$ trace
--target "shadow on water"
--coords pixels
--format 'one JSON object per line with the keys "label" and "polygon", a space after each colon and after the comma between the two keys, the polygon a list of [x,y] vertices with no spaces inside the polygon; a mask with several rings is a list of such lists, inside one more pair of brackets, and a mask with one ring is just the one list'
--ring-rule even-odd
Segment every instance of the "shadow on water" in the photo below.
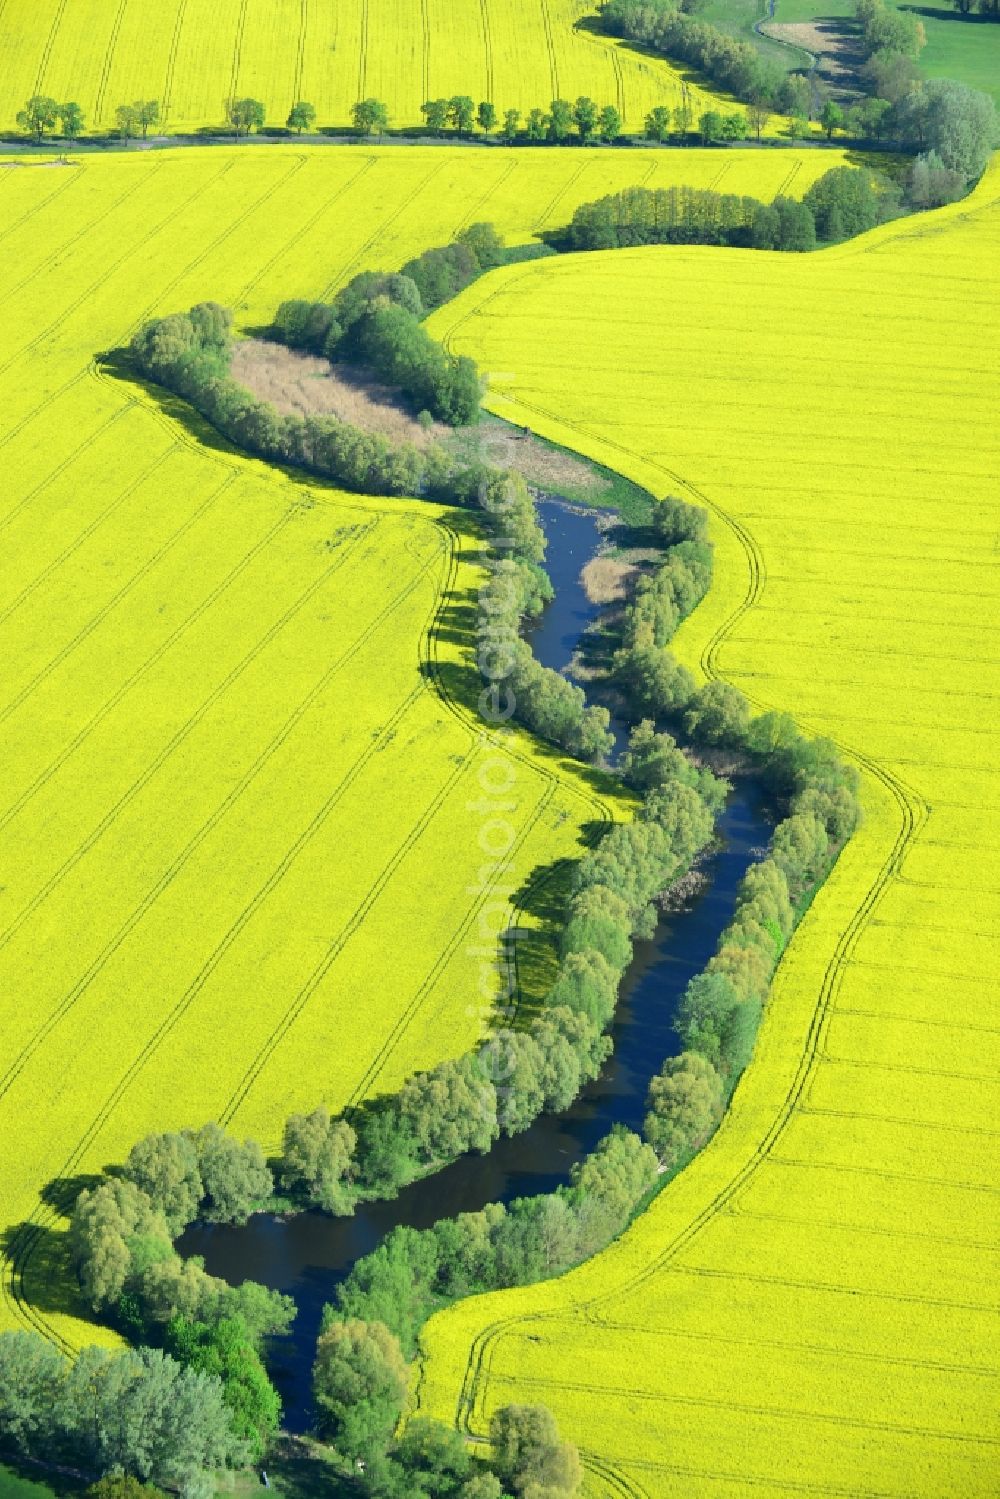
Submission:
{"label": "shadow on water", "polygon": [[[555,1189],[616,1123],[640,1130],[650,1078],[679,1047],[672,1025],[677,1003],[689,979],[705,965],[733,911],[739,880],[771,836],[760,794],[752,784],[736,786],[717,825],[718,843],[702,865],[703,882],[682,907],[663,917],[652,940],[636,942],[634,959],[623,983],[612,1032],[614,1051],[602,1073],[562,1115],[542,1115],[523,1135],[498,1141],[486,1156],[465,1156],[428,1179],[411,1184],[393,1201],[363,1205],[352,1218],[337,1219],[313,1212],[286,1218],[259,1214],[244,1227],[195,1225],[177,1243],[182,1255],[201,1254],[209,1271],[237,1283],[250,1278],[295,1296],[299,1312],[291,1334],[274,1342],[267,1361],[285,1404],[285,1424],[291,1431],[306,1431],[312,1422],[310,1370],[323,1307],[357,1259],[372,1250],[398,1225],[427,1228],[439,1219]],[[602,540],[593,515],[548,503],[540,506],[550,545],[547,562],[557,594],[530,639],[543,665],[564,666],[600,610],[588,600],[579,580],[580,571]],[[523,904],[551,930],[558,925],[570,865],[525,888]],[[541,961],[529,940],[518,945],[517,965]]]}

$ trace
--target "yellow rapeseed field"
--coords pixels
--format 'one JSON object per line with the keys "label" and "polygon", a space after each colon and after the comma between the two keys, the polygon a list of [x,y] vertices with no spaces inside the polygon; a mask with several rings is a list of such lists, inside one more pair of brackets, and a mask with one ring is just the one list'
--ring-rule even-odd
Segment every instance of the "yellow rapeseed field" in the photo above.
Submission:
{"label": "yellow rapeseed field", "polygon": [[597,12],[590,0],[344,0],[322,5],[306,0],[18,0],[0,4],[0,125],[9,126],[26,99],[35,92],[78,101],[93,129],[114,126],[116,106],[140,98],[157,98],[169,130],[182,130],[223,121],[225,99],[248,95],[264,101],[270,124],[283,124],[294,101],[307,100],[315,105],[320,125],[346,125],[354,102],[372,96],[386,102],[395,125],[419,124],[424,100],[461,94],[492,101],[498,110],[545,108],[553,98],[586,95],[617,107],[630,128],[638,128],[654,104],[679,105],[685,87],[696,116],[721,98],[662,59],[647,58],[590,28]]}
{"label": "yellow rapeseed field", "polygon": [[[326,1099],[334,1108],[470,1046],[488,1022],[478,984],[511,904],[483,870],[480,770],[493,754],[463,705],[439,694],[466,660],[461,626],[478,582],[473,541],[431,505],[350,497],[244,459],[110,371],[99,355],[121,345],[144,318],[213,298],[234,306],[245,327],[265,322],[283,296],[327,293],[360,266],[394,266],[478,216],[492,218],[516,243],[612,185],[719,172],[713,153],[497,152],[277,148],[249,151],[213,147],[94,159],[73,166],[0,166],[0,283],[5,288],[0,376],[0,639],[4,752],[0,766],[0,1138],[4,1143],[0,1220],[5,1250],[3,1326],[28,1320],[78,1344],[96,1333],[76,1320],[62,1261],[63,1222],[40,1192],[120,1159],[141,1133],[220,1118],[274,1146],[287,1112]],[[511,885],[579,847],[580,827],[613,812],[607,789],[521,736],[503,751],[515,778]],[[796,169],[804,189],[826,157],[728,152],[730,179],[769,195]]]}
{"label": "yellow rapeseed field", "polygon": [[805,727],[831,735],[863,770],[866,817],[782,961],[754,1061],[715,1140],[610,1251],[560,1281],[462,1303],[428,1325],[422,1406],[481,1432],[490,1409],[513,1399],[543,1399],[586,1452],[592,1493],[713,1499],[798,1494],[972,1499],[997,1493],[998,1223],[998,781],[1000,470],[1000,172],[995,165],[971,200],[809,257],[668,247],[576,257],[503,271],[436,316],[435,330],[500,374],[493,406],[664,491],[684,493],[711,507],[719,555],[716,588],[678,637],[687,664],[737,683],[757,705],[791,710]]}

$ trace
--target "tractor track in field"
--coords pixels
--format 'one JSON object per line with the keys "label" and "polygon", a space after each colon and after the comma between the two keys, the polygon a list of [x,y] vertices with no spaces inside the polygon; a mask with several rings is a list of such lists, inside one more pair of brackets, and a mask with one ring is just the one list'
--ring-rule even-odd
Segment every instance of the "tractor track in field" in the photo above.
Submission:
{"label": "tractor track in field", "polygon": [[33,95],[42,95],[45,75],[47,70],[58,32],[60,28],[67,5],[67,0],[59,0],[40,59],[33,89]]}
{"label": "tractor track in field", "polygon": [[171,36],[164,79],[163,94],[162,119],[165,124],[169,119],[173,103],[173,91],[176,62],[187,9],[189,0],[178,0],[174,24]]}
{"label": "tractor track in field", "polygon": [[[518,852],[549,806],[560,785],[589,807],[597,821],[605,823],[614,820],[611,808],[603,799],[557,775],[547,765],[515,748],[514,742],[485,727],[481,719],[452,696],[444,682],[439,653],[440,632],[444,614],[457,579],[460,536],[446,520],[440,519],[435,523],[448,539],[446,576],[437,596],[432,622],[423,639],[421,665],[432,679],[439,699],[448,712],[468,731],[481,741],[503,750],[504,755],[525,767],[532,775],[540,776],[546,784],[546,789],[530,820],[519,833],[511,852]],[[437,958],[413,998],[398,1019],[392,1031],[353,1090],[348,1102],[356,1103],[369,1091],[395,1047],[431,992],[435,983],[492,890],[494,881],[482,891],[443,951]],[[524,901],[556,876],[544,869],[517,894],[511,904],[513,925],[524,912]],[[516,947],[507,964],[516,974]]]}
{"label": "tractor track in field", "polygon": [[[15,505],[12,509],[0,518],[0,534],[4,531],[33,500],[72,466],[82,455],[123,417],[128,413],[134,403],[129,401],[112,412],[63,459],[29,490]],[[0,625],[14,611],[23,598],[29,594],[37,583],[38,579],[29,585],[0,612]]]}
{"label": "tractor track in field", "polygon": [[304,73],[309,16],[308,11],[308,0],[300,0],[300,17],[293,82],[292,99],[293,104],[303,101],[304,91]]}
{"label": "tractor track in field", "polygon": [[[652,1278],[673,1260],[747,1187],[784,1134],[822,1053],[843,974],[862,935],[930,812],[923,799],[900,779],[851,746],[840,744],[840,748],[860,765],[894,800],[899,820],[894,842],[840,937],[825,968],[821,987],[795,1070],[780,1109],[750,1157],[679,1234],[639,1271],[610,1291],[574,1304],[573,1313],[601,1323],[599,1312]],[[748,582],[743,597],[718,626],[702,649],[700,663],[708,680],[723,678],[718,659],[722,648],[742,618],[761,598],[766,582],[766,567],[759,547],[749,530],[709,498],[702,490],[662,464],[655,464],[668,484],[679,485],[700,505],[707,508],[727,527],[742,549]],[[456,1412],[456,1424],[471,1434],[471,1423],[497,1342],[512,1328],[527,1321],[538,1322],[559,1319],[561,1312],[516,1314],[494,1321],[476,1335],[470,1350]],[[444,341],[449,345],[464,322],[510,288],[508,281],[447,330]],[[522,399],[516,403],[529,418],[553,420],[553,414]],[[580,424],[555,414],[558,424],[585,441],[588,435]],[[621,444],[602,438],[602,445],[624,459],[626,469],[632,454]]]}
{"label": "tractor track in field", "polygon": [[357,100],[364,100],[366,96],[367,74],[368,62],[367,58],[369,34],[369,0],[362,0],[357,92]]}
{"label": "tractor track in field", "polygon": [[129,0],[119,0],[101,70],[94,105],[93,118],[94,124],[99,124],[103,118],[104,101],[110,77],[119,36]]}
{"label": "tractor track in field", "polygon": [[[116,709],[135,686],[204,615],[242,574],[258,554],[261,547],[255,544],[156,648],[125,680],[40,774],[0,816],[0,832],[4,829],[43,788],[102,722]],[[234,472],[212,491],[211,505],[217,503],[239,478]]]}
{"label": "tractor track in field", "polygon": [[552,100],[560,98],[558,67],[550,12],[547,0],[540,0],[543,29],[549,64],[552,93]]}
{"label": "tractor track in field", "polygon": [[231,104],[238,96],[239,76],[249,0],[240,0],[240,9],[238,14],[234,39],[234,45],[228,99]]}
{"label": "tractor track in field", "polygon": [[320,295],[320,300],[328,300],[372,248],[398,220],[433,180],[443,171],[447,164],[447,158],[443,157],[441,161],[436,163],[396,207],[394,212],[369,236],[347,264],[340,269],[334,279],[326,285]]}
{"label": "tractor track in field", "polygon": [[422,40],[422,60],[421,64],[422,96],[422,103],[430,99],[430,71],[431,31],[428,7],[428,0],[420,0]]}
{"label": "tractor track in field", "polygon": [[[79,236],[75,233],[52,249],[38,265],[5,293],[9,296],[14,295],[30,282],[58,265],[60,258]],[[56,330],[65,314],[81,304],[101,285],[104,278],[92,283],[81,297],[21,350],[12,355],[0,368],[0,374],[10,368],[23,353],[30,352],[44,339]],[[87,227],[88,234],[112,214],[144,184],[138,180],[126,187]],[[42,203],[11,227],[10,231],[42,210],[63,191],[78,182],[79,178],[74,173],[69,175],[64,183]],[[115,268],[127,259],[127,254],[117,262]]]}
{"label": "tractor track in field", "polygon": [[614,1467],[612,1463],[586,1448],[580,1448],[579,1452],[581,1463],[585,1469],[603,1482],[611,1499],[649,1499],[647,1490]]}
{"label": "tractor track in field", "polygon": [[520,1373],[503,1377],[502,1382],[514,1383],[545,1391],[556,1390],[591,1396],[616,1398],[624,1402],[643,1401],[653,1405],[675,1405],[696,1410],[733,1411],[742,1416],[814,1423],[869,1432],[896,1433],[958,1443],[974,1443],[1000,1447],[1000,1437],[994,1438],[912,1423],[906,1424],[847,1415],[838,1412],[759,1403],[722,1397],[679,1395],[670,1390],[651,1390],[642,1387],[593,1381],[552,1379],[541,1376],[530,1376]]}
{"label": "tractor track in field", "polygon": [[[517,762],[546,783],[546,789],[530,820],[520,831],[510,853],[518,852],[546,811],[559,786],[567,787],[568,783],[541,762],[516,749],[511,741],[502,741],[499,734],[484,727],[483,721],[454,698],[445,685],[439,655],[440,628],[457,577],[460,540],[458,534],[447,521],[441,519],[436,523],[448,538],[448,560],[445,580],[438,592],[432,623],[424,638],[426,647],[421,663],[433,680],[439,699],[450,714],[481,741],[502,749],[505,756]],[[492,891],[495,879],[482,891],[443,951],[437,958],[413,998],[399,1017],[392,1031],[353,1090],[349,1102],[356,1103],[369,1091],[401,1038],[423,1005],[474,919]],[[555,877],[553,872],[543,870],[517,893],[511,903],[512,926],[524,913],[524,904],[532,894]],[[605,823],[614,819],[610,806],[600,798],[576,785],[568,785],[573,795],[591,809],[597,820]],[[514,942],[514,952],[505,954],[509,977],[513,974],[515,995],[519,1001],[520,992],[517,977],[517,946]]]}
{"label": "tractor track in field", "polygon": [[[152,463],[115,495],[111,502],[94,517],[68,546],[48,563],[0,612],[0,627],[66,562],[93,536],[110,516],[145,483],[149,480],[172,455],[181,451],[181,444],[175,443],[158,456]],[[108,421],[102,427],[54,471],[33,491],[34,495],[46,488],[80,456],[114,422]],[[131,404],[121,409],[122,416],[132,409]],[[5,520],[0,526],[1,532],[9,522]],[[0,817],[0,828],[4,823]]]}
{"label": "tractor track in field", "polygon": [[507,164],[501,175],[479,198],[475,200],[467,213],[456,226],[456,234],[475,221],[476,217],[493,196],[507,181],[520,165],[516,159]]}
{"label": "tractor track in field", "polygon": [[479,0],[484,49],[486,90],[484,98],[492,102],[495,98],[495,86],[492,35],[488,6],[490,0]]}
{"label": "tractor track in field", "polygon": [[[0,936],[0,950],[5,946],[65,877],[96,844],[233,684],[317,589],[336,568],[332,563],[285,612],[237,663],[173,736],[56,872]],[[75,1004],[84,990],[161,893],[162,877],[134,910],[128,919],[33,1036],[0,1078],[0,1099],[6,1094],[34,1053],[62,1018]],[[284,516],[254,547],[254,556],[263,553],[287,522],[289,516]],[[205,501],[202,511],[215,503],[220,494],[217,490]],[[185,861],[196,849],[193,843],[180,857]],[[206,823],[200,836],[206,836],[210,829]]]}
{"label": "tractor track in field", "polygon": [[[0,374],[6,373],[18,360],[33,352],[100,289],[115,272],[132,259],[162,231],[179,212],[184,212],[229,169],[226,166],[155,223],[137,243],[130,246],[105,268],[104,272],[84,289],[75,299],[60,310],[59,316],[41,330],[34,338],[13,353],[0,367]],[[88,228],[88,233],[149,182],[161,173],[166,162],[153,167],[148,178],[138,177]],[[54,250],[34,273],[36,277],[57,263],[59,252]]]}

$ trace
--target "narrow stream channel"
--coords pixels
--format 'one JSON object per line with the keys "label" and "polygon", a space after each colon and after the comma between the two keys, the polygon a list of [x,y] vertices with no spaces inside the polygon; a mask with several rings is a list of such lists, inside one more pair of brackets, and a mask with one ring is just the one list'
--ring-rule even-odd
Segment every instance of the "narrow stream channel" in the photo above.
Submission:
{"label": "narrow stream channel", "polygon": [[[290,1431],[307,1431],[312,1424],[311,1367],[323,1307],[357,1259],[372,1250],[397,1225],[425,1228],[442,1218],[482,1208],[488,1203],[548,1192],[567,1180],[572,1165],[583,1158],[616,1122],[640,1130],[649,1080],[678,1045],[671,1026],[677,1002],[689,979],[707,963],[732,912],[740,878],[771,836],[760,794],[752,784],[736,785],[717,824],[720,845],[701,866],[707,881],[684,907],[663,917],[652,940],[639,943],[623,984],[612,1030],[614,1054],[600,1075],[561,1116],[542,1115],[523,1135],[498,1141],[487,1156],[466,1156],[430,1178],[407,1187],[394,1201],[362,1205],[351,1219],[306,1212],[287,1219],[259,1213],[245,1227],[193,1225],[176,1244],[182,1255],[202,1254],[208,1271],[236,1284],[249,1278],[294,1296],[299,1312],[289,1336],[272,1341],[267,1364],[284,1402],[284,1424]],[[529,636],[537,658],[558,670],[569,661],[583,632],[601,611],[587,599],[579,573],[600,546],[601,534],[593,516],[553,502],[538,506],[550,545],[546,561],[557,595]],[[624,724],[612,723],[620,747],[626,735]]]}

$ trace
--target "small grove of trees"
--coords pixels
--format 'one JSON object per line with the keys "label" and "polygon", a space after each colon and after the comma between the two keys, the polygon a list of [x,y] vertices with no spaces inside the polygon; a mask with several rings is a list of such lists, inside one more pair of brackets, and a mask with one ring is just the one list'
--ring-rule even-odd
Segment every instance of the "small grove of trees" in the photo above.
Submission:
{"label": "small grove of trees", "polygon": [[363,135],[382,135],[389,126],[390,116],[387,104],[374,98],[369,98],[355,103],[352,109],[352,121],[356,129]]}
{"label": "small grove of trees", "polygon": [[77,102],[59,103],[49,96],[33,95],[16,115],[17,124],[40,143],[46,135],[54,132],[60,123],[63,135],[69,139],[77,139],[82,132],[84,125],[84,113]]}
{"label": "small grove of trees", "polygon": [[[146,1347],[115,1354],[98,1347],[86,1347],[71,1362],[39,1334],[23,1332],[0,1333],[0,1443],[30,1457],[66,1462],[97,1474],[118,1472],[178,1488],[185,1499],[201,1499],[214,1492],[214,1476],[227,1467],[244,1466],[252,1451],[234,1428],[232,1408],[226,1403],[222,1380],[213,1374],[182,1364],[163,1351]],[[128,1486],[111,1482],[96,1491],[130,1495]]]}
{"label": "small grove of trees", "polygon": [[291,1300],[249,1281],[236,1288],[208,1274],[198,1260],[183,1261],[171,1241],[195,1218],[239,1223],[270,1199],[274,1183],[256,1142],[237,1142],[212,1122],[200,1130],[150,1135],[133,1146],[120,1176],[108,1177],[79,1195],[71,1217],[70,1243],[83,1294],[94,1309],[106,1312],[135,1342],[161,1341],[178,1365],[219,1380],[233,1428],[252,1455],[260,1455],[277,1426],[281,1406],[260,1360],[263,1338],[287,1329],[295,1311]]}
{"label": "small grove of trees", "polygon": [[350,1464],[356,1482],[377,1499],[412,1499],[413,1495],[439,1496],[443,1499],[490,1499],[543,1493],[547,1499],[570,1499],[578,1490],[581,1474],[576,1448],[561,1439],[551,1413],[545,1407],[507,1406],[493,1414],[490,1431],[491,1460],[483,1461],[457,1431],[427,1418],[412,1419],[398,1439],[393,1440],[407,1401],[411,1372],[399,1341],[381,1321],[350,1317],[329,1319],[318,1341],[313,1372],[313,1387],[322,1429],[343,1462]]}
{"label": "small grove of trees", "polygon": [[[415,494],[445,491],[453,466],[440,449],[419,450],[412,443],[395,443],[330,416],[287,417],[237,384],[229,375],[231,313],[213,304],[201,304],[187,312],[150,322],[133,338],[132,353],[140,371],[188,400],[219,430],[241,448],[279,462],[291,463],[332,478],[347,488],[375,494]],[[467,368],[443,353],[420,369],[420,352],[428,350],[418,323],[406,325],[405,332],[417,331],[401,350],[400,375],[435,409],[455,414],[461,401],[471,404],[473,381]],[[301,327],[308,316],[299,306],[286,309],[290,326]],[[372,349],[380,355],[387,352],[386,319],[379,326],[384,339]]]}
{"label": "small grove of trees", "polygon": [[750,197],[682,187],[664,189],[630,188],[577,208],[567,229],[552,237],[556,243],[575,250],[602,249],[657,243],[701,243],[802,252],[815,248],[817,242],[836,243],[875,226],[898,211],[899,195],[888,180],[862,168],[836,167],[817,180],[801,201],[781,196],[768,205]]}
{"label": "small grove of trees", "polygon": [[897,54],[916,60],[926,43],[926,32],[922,21],[910,11],[898,9],[884,0],[855,0],[854,14],[859,26],[862,49],[869,56],[876,53]]}
{"label": "small grove of trees", "polygon": [[265,103],[250,97],[242,97],[229,100],[226,104],[226,118],[234,137],[247,136],[264,125],[266,114]]}
{"label": "small grove of trees", "polygon": [[149,127],[157,123],[160,117],[159,102],[155,100],[139,100],[118,106],[116,110],[116,119],[118,132],[123,139],[138,137],[147,138]]}

